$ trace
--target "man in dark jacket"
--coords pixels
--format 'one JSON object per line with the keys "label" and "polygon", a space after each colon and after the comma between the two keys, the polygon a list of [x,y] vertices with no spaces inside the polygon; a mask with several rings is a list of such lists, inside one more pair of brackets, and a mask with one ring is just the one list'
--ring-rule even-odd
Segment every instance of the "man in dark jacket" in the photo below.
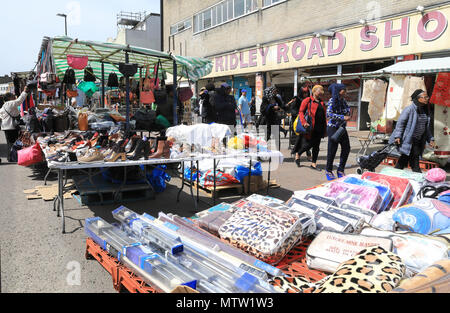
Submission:
{"label": "man in dark jacket", "polygon": [[[275,87],[270,87],[265,90],[261,107],[261,115],[265,116],[266,128],[267,126],[266,133],[266,139],[267,143],[270,140],[272,132],[272,126],[278,126],[274,128],[276,128],[279,132],[281,127],[280,124],[281,122],[279,113],[285,108],[282,102],[278,96],[277,91]],[[279,133],[276,138],[276,144],[278,150],[280,147]]]}
{"label": "man in dark jacket", "polygon": [[216,92],[215,91],[215,85],[212,83],[210,83],[205,86],[205,90],[203,90],[200,94],[200,100],[202,103],[202,113],[201,111],[202,118],[202,122],[208,124],[216,122],[216,114],[215,109],[212,105],[212,101],[210,101],[211,97],[215,97]]}
{"label": "man in dark jacket", "polygon": [[215,110],[216,116],[216,123],[223,124],[235,127],[236,125],[236,112],[237,106],[234,97],[230,94],[231,88],[228,84],[224,83],[217,91],[213,93],[213,95],[210,94],[210,101],[211,107]]}

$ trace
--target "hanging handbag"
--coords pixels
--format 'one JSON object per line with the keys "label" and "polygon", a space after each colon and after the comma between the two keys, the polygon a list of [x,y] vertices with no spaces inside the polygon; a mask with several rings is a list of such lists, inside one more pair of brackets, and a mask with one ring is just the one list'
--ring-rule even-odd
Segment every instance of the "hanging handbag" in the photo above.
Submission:
{"label": "hanging handbag", "polygon": [[86,113],[79,113],[78,118],[78,127],[80,131],[88,131],[89,127],[88,120],[88,114]]}
{"label": "hanging handbag", "polygon": [[72,84],[76,84],[76,77],[75,73],[73,69],[67,69],[65,73],[65,75],[63,79],[63,84],[72,85]]}
{"label": "hanging handbag", "polygon": [[88,56],[81,56],[67,55],[67,62],[70,67],[74,69],[81,70],[85,69],[88,63]]}
{"label": "hanging handbag", "polygon": [[117,88],[119,87],[119,83],[118,76],[114,73],[110,73],[108,79],[107,87],[113,88]]}
{"label": "hanging handbag", "polygon": [[133,77],[137,72],[138,68],[138,64],[123,63],[119,63],[119,71],[126,77]]}
{"label": "hanging handbag", "polygon": [[92,68],[93,67],[86,67],[84,71],[84,81],[87,82],[94,82],[96,81],[96,77]]}
{"label": "hanging handbag", "polygon": [[312,99],[310,99],[307,112],[304,115],[305,120],[309,125],[308,127],[304,127],[301,122],[300,115],[300,113],[297,117],[294,123],[294,127],[296,135],[303,135],[311,133],[312,129],[312,124],[311,105]]}
{"label": "hanging handbag", "polygon": [[70,98],[74,98],[78,97],[78,91],[76,90],[67,90],[66,93],[67,97]]}
{"label": "hanging handbag", "polygon": [[[155,103],[162,106],[167,105],[168,101],[168,95],[165,87],[165,83],[164,74],[162,76],[161,84],[160,88],[155,89],[154,91]],[[159,62],[159,68],[162,69],[162,65],[160,61]]]}
{"label": "hanging handbag", "polygon": [[[190,82],[189,75],[187,70],[184,66],[184,70],[186,71],[186,75],[188,80],[189,87],[184,87],[178,88],[177,94],[178,92],[178,98],[182,103],[190,100],[193,96],[193,92],[191,87],[189,86],[191,85]],[[181,81],[181,76],[180,79]]]}

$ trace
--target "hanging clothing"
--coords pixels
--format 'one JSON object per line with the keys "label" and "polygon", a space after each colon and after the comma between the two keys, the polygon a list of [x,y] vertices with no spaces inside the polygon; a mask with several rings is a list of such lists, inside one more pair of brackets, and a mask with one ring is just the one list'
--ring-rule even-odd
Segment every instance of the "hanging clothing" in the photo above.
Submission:
{"label": "hanging clothing", "polygon": [[32,94],[28,95],[24,102],[22,104],[20,108],[20,114],[22,118],[25,114],[25,112],[28,112],[30,108],[36,107],[35,106],[34,100]]}
{"label": "hanging clothing", "polygon": [[402,99],[403,93],[403,89],[406,77],[405,75],[392,75],[390,78],[386,102],[386,116],[387,120],[398,120],[401,113],[401,108],[400,110]]}
{"label": "hanging clothing", "polygon": [[364,90],[362,100],[360,101],[369,102],[368,112],[370,117],[371,121],[375,121],[379,120],[382,116],[384,110],[386,98],[387,83],[379,79],[375,79],[373,80],[369,80],[364,83]]}
{"label": "hanging clothing", "polygon": [[435,84],[432,96],[430,100],[431,103],[442,106],[450,107],[450,73],[439,73]]}
{"label": "hanging clothing", "polygon": [[401,114],[403,110],[411,104],[411,96],[415,91],[419,89],[426,90],[425,82],[423,77],[419,77],[407,76],[404,83],[402,99],[401,104],[399,110],[399,114]]}

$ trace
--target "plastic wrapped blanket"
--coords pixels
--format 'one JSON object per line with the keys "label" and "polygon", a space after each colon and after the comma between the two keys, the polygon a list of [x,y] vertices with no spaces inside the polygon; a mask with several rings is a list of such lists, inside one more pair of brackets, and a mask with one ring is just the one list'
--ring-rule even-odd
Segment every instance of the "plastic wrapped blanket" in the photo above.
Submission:
{"label": "plastic wrapped blanket", "polygon": [[378,191],[375,187],[362,186],[358,186],[341,182],[334,182],[329,185],[329,191],[325,195],[326,197],[335,199],[335,200],[339,205],[344,204],[349,204],[379,213],[382,203],[382,199]]}
{"label": "plastic wrapped blanket", "polygon": [[435,199],[425,198],[400,208],[393,214],[393,220],[404,227],[408,227],[414,232],[426,235],[438,231],[445,231],[446,233],[450,233],[450,205]]}
{"label": "plastic wrapped blanket", "polygon": [[407,204],[410,199],[413,192],[412,186],[408,179],[369,172],[367,172],[362,175],[362,179],[371,181],[376,182],[389,187],[391,191],[394,195],[394,201],[392,205],[391,209],[395,209],[403,205]]}
{"label": "plastic wrapped blanket", "polygon": [[379,184],[378,183],[360,179],[360,178],[352,176],[348,176],[350,177],[346,177],[343,181],[346,183],[361,186],[376,187],[382,199],[382,204],[380,209],[379,212],[382,212],[390,209],[390,205],[391,206],[394,199],[394,196],[390,189],[387,186]]}
{"label": "plastic wrapped blanket", "polygon": [[272,264],[278,263],[297,243],[303,239],[302,236],[304,230],[300,219],[294,215],[264,206],[249,201],[242,204],[240,209],[235,212],[232,217],[227,220],[219,230],[219,234],[222,239],[263,261]]}

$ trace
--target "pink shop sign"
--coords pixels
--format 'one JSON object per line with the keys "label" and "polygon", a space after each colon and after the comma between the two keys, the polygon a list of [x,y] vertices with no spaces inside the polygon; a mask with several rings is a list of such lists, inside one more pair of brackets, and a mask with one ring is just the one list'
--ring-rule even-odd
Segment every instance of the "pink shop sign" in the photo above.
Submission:
{"label": "pink shop sign", "polygon": [[[320,38],[314,37],[279,44],[220,56],[214,58],[215,72],[224,72],[254,69],[269,66],[274,67],[294,63],[298,66],[300,61],[305,63],[315,60],[326,60],[330,57],[330,64],[337,57],[345,59],[348,55],[349,60],[373,58],[375,52],[377,57],[386,57],[393,53],[397,53],[399,46],[405,54],[418,53],[422,51],[408,51],[408,48],[413,49],[426,45],[427,49],[432,48],[431,44],[443,36],[447,32],[448,20],[445,14],[440,11],[433,11],[420,16],[408,16],[397,19],[360,27],[335,33],[334,37],[324,37]],[[450,8],[444,12],[450,13]],[[448,41],[446,45],[450,47]],[[437,50],[442,47],[438,46]]]}

